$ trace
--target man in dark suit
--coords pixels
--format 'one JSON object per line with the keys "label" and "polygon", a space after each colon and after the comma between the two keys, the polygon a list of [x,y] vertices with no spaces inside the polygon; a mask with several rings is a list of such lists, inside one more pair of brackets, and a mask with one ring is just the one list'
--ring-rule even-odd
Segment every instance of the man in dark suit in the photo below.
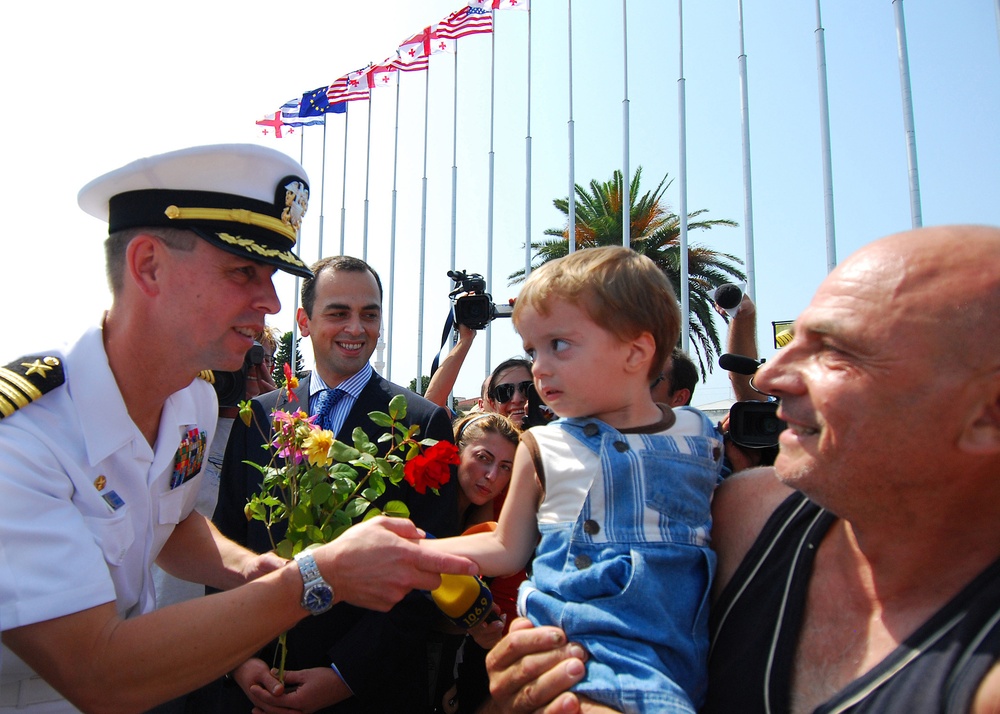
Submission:
{"label": "man in dark suit", "polygon": [[[405,393],[408,403],[407,422],[420,425],[419,437],[452,441],[451,423],[445,410],[379,376],[368,363],[378,339],[381,322],[382,286],[377,274],[366,262],[347,256],[323,259],[311,267],[315,277],[303,281],[301,306],[296,317],[302,335],[311,339],[316,368],[294,392],[299,402],[289,405],[287,391],[281,389],[253,400],[254,419],[248,429],[237,419],[226,452],[221,478],[219,501],[214,520],[222,533],[260,553],[272,549],[271,539],[261,521],[247,521],[243,511],[248,498],[260,490],[261,474],[244,460],[266,465],[271,456],[262,448],[271,438],[260,430],[268,428],[272,409],[306,408],[341,440],[350,444],[353,428],[361,426],[374,443],[384,430],[369,419],[369,411],[386,411],[392,396]],[[281,686],[271,673],[271,656],[269,652],[238,667],[231,676],[256,706],[267,711],[272,707],[325,712],[419,712],[428,709],[427,635],[437,615],[433,604],[420,593],[413,593],[386,614],[340,604],[288,632],[285,685]],[[406,502],[413,522],[435,536],[457,535],[457,478],[453,478],[440,489],[440,494],[418,494],[405,482],[388,486],[377,506],[391,499]],[[249,712],[250,704],[244,698],[231,710]]]}

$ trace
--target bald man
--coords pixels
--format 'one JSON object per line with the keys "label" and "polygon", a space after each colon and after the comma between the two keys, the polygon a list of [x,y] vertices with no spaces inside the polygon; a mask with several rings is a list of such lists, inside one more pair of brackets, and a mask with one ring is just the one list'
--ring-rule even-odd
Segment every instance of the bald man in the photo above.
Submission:
{"label": "bald man", "polygon": [[[714,600],[706,714],[769,712],[974,712],[1000,712],[1000,376],[1000,229],[980,225],[926,228],[883,238],[858,251],[828,276],[796,323],[794,340],[756,373],[756,386],[781,398],[779,416],[787,422],[774,468],[751,470],[726,481],[715,493],[713,541],[719,557]],[[582,651],[554,628],[531,628],[520,619],[489,657],[495,711],[577,712],[580,705],[568,688],[582,676]]]}

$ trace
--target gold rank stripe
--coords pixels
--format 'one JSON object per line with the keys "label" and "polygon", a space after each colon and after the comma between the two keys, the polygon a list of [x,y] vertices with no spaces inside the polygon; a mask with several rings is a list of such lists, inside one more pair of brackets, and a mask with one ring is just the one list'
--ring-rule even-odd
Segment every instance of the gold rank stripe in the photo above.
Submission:
{"label": "gold rank stripe", "polygon": [[165,214],[169,219],[225,221],[240,223],[265,228],[284,236],[294,244],[297,237],[295,228],[289,224],[284,223],[281,219],[243,209],[189,208],[179,207],[173,205],[166,207]]}
{"label": "gold rank stripe", "polygon": [[15,412],[19,408],[13,404],[6,399],[2,396],[0,396],[0,415],[5,417],[9,416]]}
{"label": "gold rank stripe", "polygon": [[6,396],[12,399],[21,406],[25,406],[29,401],[23,403],[18,402],[18,396],[16,391],[11,389],[11,385],[19,390],[31,400],[38,399],[42,394],[35,385],[19,374],[5,367],[0,367],[0,387]]}

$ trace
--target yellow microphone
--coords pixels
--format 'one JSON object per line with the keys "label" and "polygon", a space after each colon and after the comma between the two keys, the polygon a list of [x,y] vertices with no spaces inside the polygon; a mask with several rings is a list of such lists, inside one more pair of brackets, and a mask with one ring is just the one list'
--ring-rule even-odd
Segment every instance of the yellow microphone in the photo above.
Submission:
{"label": "yellow microphone", "polygon": [[485,620],[492,612],[493,599],[490,590],[478,576],[441,574],[442,584],[430,592],[430,596],[442,612],[459,627],[470,628]]}

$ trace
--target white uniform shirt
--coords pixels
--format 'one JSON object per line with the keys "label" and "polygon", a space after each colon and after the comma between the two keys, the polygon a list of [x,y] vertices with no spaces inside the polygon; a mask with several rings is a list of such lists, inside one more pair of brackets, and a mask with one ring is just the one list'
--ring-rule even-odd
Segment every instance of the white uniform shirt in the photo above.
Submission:
{"label": "white uniform shirt", "polygon": [[[208,454],[217,416],[217,401],[211,385],[199,379],[169,397],[163,408],[155,449],[151,447],[129,416],[107,360],[100,328],[91,328],[62,356],[66,384],[0,421],[0,621],[5,629],[37,623],[114,601],[121,617],[132,617],[155,609],[151,565],[175,526],[193,511],[201,480],[191,469]],[[2,678],[7,683],[32,673],[11,671],[26,666],[9,652],[4,650]],[[175,456],[182,452],[190,458],[175,469]],[[187,480],[171,489],[171,481]]]}

